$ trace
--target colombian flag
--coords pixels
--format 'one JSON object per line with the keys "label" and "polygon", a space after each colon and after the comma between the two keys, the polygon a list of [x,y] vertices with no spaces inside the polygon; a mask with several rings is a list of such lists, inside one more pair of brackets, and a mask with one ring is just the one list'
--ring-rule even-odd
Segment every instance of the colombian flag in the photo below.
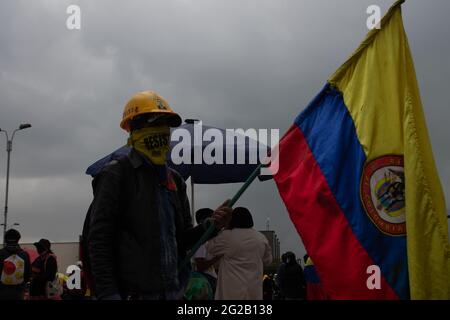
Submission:
{"label": "colombian flag", "polygon": [[[308,252],[315,264],[317,273],[328,296],[333,299],[450,299],[450,255],[444,197],[436,169],[428,136],[412,59],[401,16],[401,1],[397,1],[381,21],[381,29],[373,29],[351,57],[331,76],[326,85],[299,116],[279,143],[279,171],[274,177],[283,200]],[[369,289],[368,280],[373,274],[367,271],[370,265],[378,265],[380,272],[380,288]]]}

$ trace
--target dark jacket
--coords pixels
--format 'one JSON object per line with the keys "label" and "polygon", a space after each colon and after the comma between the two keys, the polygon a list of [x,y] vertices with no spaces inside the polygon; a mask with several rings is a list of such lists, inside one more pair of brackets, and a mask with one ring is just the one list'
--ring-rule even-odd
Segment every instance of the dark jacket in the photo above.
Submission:
{"label": "dark jacket", "polygon": [[133,148],[129,155],[110,162],[93,180],[94,199],[91,205],[91,213],[88,240],[88,246],[90,265],[95,287],[95,294],[100,298],[120,293],[123,297],[129,294],[159,294],[166,290],[164,283],[161,278],[161,243],[159,214],[162,209],[157,199],[158,188],[168,188],[170,202],[174,208],[174,218],[178,259],[180,261],[185,257],[187,251],[202,235],[206,230],[206,224],[193,228],[186,191],[186,186],[182,178],[174,171],[169,169],[172,185],[162,186],[159,181],[155,167],[145,161]]}
{"label": "dark jacket", "polygon": [[300,265],[296,262],[292,262],[290,263],[282,263],[279,268],[277,274],[277,282],[279,286],[281,292],[284,298],[295,299],[305,299],[306,293],[306,285],[303,270]]}
{"label": "dark jacket", "polygon": [[31,274],[31,268],[29,255],[18,245],[8,245],[4,248],[0,250],[0,276],[3,271],[4,261],[10,256],[15,254],[19,257],[24,260],[24,268],[23,283],[18,285],[5,285],[0,282],[0,299],[22,299],[26,283],[29,281]]}
{"label": "dark jacket", "polygon": [[30,285],[30,296],[40,296],[38,297],[46,296],[46,290],[47,282],[52,281],[55,279],[57,271],[57,261],[55,256],[51,252],[47,251],[39,255],[32,264],[32,277]]}

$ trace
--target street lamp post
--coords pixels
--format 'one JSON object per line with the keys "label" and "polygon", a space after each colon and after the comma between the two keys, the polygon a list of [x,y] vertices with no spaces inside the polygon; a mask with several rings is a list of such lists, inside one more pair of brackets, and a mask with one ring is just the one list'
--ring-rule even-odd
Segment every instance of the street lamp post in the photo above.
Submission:
{"label": "street lamp post", "polygon": [[[18,223],[14,223],[8,226],[7,227],[6,229],[8,230],[12,228],[12,227],[19,226],[21,225]],[[1,224],[0,225],[0,226],[4,226],[4,223],[3,223]]]}
{"label": "street lamp post", "polygon": [[31,127],[31,124],[21,124],[18,128],[14,130],[10,141],[9,139],[8,132],[0,128],[0,132],[4,132],[6,136],[7,142],[7,170],[6,181],[5,202],[4,213],[3,234],[3,242],[5,245],[5,239],[4,239],[7,229],[8,202],[9,182],[10,160],[10,156],[12,149],[12,145],[15,133],[20,130],[26,129]]}

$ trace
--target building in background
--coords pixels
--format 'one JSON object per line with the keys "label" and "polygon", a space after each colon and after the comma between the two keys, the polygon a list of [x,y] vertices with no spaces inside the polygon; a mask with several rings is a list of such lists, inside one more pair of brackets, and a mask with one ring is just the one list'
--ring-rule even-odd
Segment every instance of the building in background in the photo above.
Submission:
{"label": "building in background", "polygon": [[266,230],[264,231],[260,231],[267,239],[271,248],[273,260],[274,263],[279,263],[280,261],[280,242],[275,231],[271,230]]}

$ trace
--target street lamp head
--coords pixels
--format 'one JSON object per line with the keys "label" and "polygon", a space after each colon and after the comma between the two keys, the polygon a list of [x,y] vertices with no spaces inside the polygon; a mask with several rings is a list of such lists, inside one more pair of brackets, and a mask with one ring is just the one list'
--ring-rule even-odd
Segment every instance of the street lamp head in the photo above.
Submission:
{"label": "street lamp head", "polygon": [[31,124],[25,123],[27,124],[22,124],[19,126],[19,130],[23,130],[24,129],[32,127],[31,126]]}

